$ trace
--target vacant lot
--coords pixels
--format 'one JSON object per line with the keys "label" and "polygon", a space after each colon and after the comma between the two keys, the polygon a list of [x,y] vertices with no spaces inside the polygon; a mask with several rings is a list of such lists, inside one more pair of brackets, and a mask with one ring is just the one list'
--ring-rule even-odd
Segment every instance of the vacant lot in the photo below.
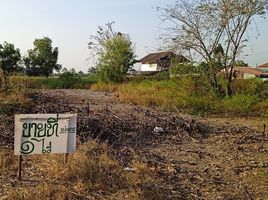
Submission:
{"label": "vacant lot", "polygon": [[[26,106],[6,110],[0,114],[0,199],[65,199],[214,199],[268,199],[268,132],[265,134],[263,125],[266,121],[233,118],[229,119],[209,119],[203,118],[197,119],[177,113],[172,113],[150,107],[137,106],[119,103],[117,97],[112,93],[93,92],[88,90],[48,90],[48,91],[29,93],[30,102]],[[63,164],[63,155],[40,156],[24,156],[23,182],[16,181],[17,159],[12,153],[13,143],[13,113],[67,113],[65,112],[78,113],[78,149],[76,153],[70,155],[68,164]],[[164,131],[157,131],[155,127],[161,127]]]}

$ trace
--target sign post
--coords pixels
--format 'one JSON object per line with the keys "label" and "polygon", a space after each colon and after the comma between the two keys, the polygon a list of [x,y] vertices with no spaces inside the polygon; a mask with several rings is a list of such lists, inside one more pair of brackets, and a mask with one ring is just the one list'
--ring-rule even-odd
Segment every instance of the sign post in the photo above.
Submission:
{"label": "sign post", "polygon": [[19,157],[18,164],[18,180],[21,181],[21,177],[22,167],[22,163],[23,159],[21,154]]}
{"label": "sign post", "polygon": [[20,156],[19,160],[18,179],[21,180],[22,164],[22,155],[43,154],[62,153],[67,154],[76,150],[76,128],[77,114],[23,114],[21,115],[15,115],[15,131],[14,150],[14,154]]}

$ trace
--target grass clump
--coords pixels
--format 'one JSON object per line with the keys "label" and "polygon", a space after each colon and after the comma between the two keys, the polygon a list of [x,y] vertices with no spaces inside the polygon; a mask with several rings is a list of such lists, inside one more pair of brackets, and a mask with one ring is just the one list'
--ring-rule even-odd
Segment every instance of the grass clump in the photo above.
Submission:
{"label": "grass clump", "polygon": [[253,108],[253,107],[258,100],[258,96],[254,95],[250,95],[238,94],[231,97],[227,97],[223,99],[221,104],[222,108],[220,108],[224,110],[228,113],[233,113],[231,114],[240,113],[240,115],[247,115],[254,114],[253,112],[252,114]]}
{"label": "grass clump", "polygon": [[67,72],[60,74],[59,78],[61,86],[61,88],[71,88],[73,87],[80,82],[82,78],[81,77],[79,74],[73,72],[67,71]]}
{"label": "grass clump", "polygon": [[11,188],[8,192],[8,199],[36,199],[37,196],[40,199],[82,199],[85,197],[90,196],[100,200],[99,194],[101,193],[103,199],[140,199],[144,192],[142,185],[151,184],[156,181],[154,176],[154,172],[146,165],[137,161],[133,161],[133,168],[136,170],[132,172],[125,171],[123,165],[109,155],[109,148],[106,144],[102,144],[92,141],[81,145],[80,148],[74,153],[69,155],[68,163],[64,165],[62,155],[55,154],[42,156],[31,156],[30,160],[31,164],[30,168],[35,169],[34,173],[42,178],[35,187],[21,187],[14,189]]}
{"label": "grass clump", "polygon": [[10,150],[0,149],[0,171],[9,169],[13,169],[17,167],[17,163],[15,159],[15,156],[10,153],[12,152],[8,151]]}
{"label": "grass clump", "polygon": [[8,84],[7,86],[0,88],[0,113],[3,114],[12,113],[17,109],[19,109],[24,106],[29,102],[29,100],[27,96],[27,90],[25,85],[23,84]]}
{"label": "grass clump", "polygon": [[114,92],[118,90],[119,84],[113,83],[109,83],[109,84],[102,82],[98,82],[96,83],[91,85],[90,89],[93,91],[99,91],[110,92]]}

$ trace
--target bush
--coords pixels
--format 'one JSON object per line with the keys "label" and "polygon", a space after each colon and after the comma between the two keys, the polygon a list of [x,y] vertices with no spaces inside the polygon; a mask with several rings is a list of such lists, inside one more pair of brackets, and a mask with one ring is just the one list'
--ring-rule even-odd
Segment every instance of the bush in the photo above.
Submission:
{"label": "bush", "polygon": [[159,81],[165,80],[169,80],[170,78],[170,72],[168,71],[161,71],[163,72],[159,72],[151,76],[150,75],[150,80]]}
{"label": "bush", "polygon": [[253,114],[252,111],[253,106],[258,102],[258,96],[256,95],[249,95],[239,94],[231,97],[227,97],[224,99],[223,100],[220,108],[219,109],[219,110],[228,112],[229,113],[233,114],[244,115]]}
{"label": "bush", "polygon": [[194,114],[198,114],[205,115],[210,113],[214,113],[216,110],[217,105],[218,101],[214,99],[212,99],[208,96],[209,97],[204,96],[202,97],[192,96],[187,99],[187,106],[186,106],[189,111]]}
{"label": "bush", "polygon": [[[264,87],[264,82],[262,80],[256,79],[237,79],[232,82],[231,86],[234,93],[235,94],[252,95],[259,94],[263,91]],[[268,90],[268,87],[267,88]]]}
{"label": "bush", "polygon": [[81,80],[82,79],[80,75],[74,72],[66,71],[68,72],[65,72],[61,74],[60,75],[59,79],[61,82],[61,88],[67,89],[68,88],[75,88],[75,85],[79,83]]}

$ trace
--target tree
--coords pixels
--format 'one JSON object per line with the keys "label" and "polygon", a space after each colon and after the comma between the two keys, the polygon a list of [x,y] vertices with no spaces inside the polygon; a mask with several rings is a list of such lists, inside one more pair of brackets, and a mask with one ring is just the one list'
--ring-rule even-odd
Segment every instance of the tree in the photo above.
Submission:
{"label": "tree", "polygon": [[21,72],[23,71],[23,68],[19,65],[21,60],[21,56],[20,51],[18,48],[15,48],[14,44],[9,44],[11,43],[4,42],[4,45],[0,44],[0,60],[2,69],[5,74],[7,74]]}
{"label": "tree", "polygon": [[61,69],[61,73],[64,73],[68,71],[68,69],[64,67],[65,68]]}
{"label": "tree", "polygon": [[76,73],[76,72],[75,68],[71,68],[70,71],[72,73]]}
{"label": "tree", "polygon": [[[167,20],[173,23],[175,25],[170,27],[164,39],[169,48],[174,48],[175,50],[186,51],[197,54],[201,59],[207,63],[208,79],[217,92],[219,88],[217,76],[218,72],[224,69],[227,88],[226,87],[227,95],[232,95],[231,84],[233,77],[233,70],[236,59],[247,41],[245,38],[245,34],[249,26],[257,15],[263,16],[267,10],[268,0],[200,0],[192,1],[180,0],[174,5],[161,10],[163,20]],[[222,47],[221,52],[217,56],[217,48]],[[217,63],[220,55],[220,60],[221,64]]]}
{"label": "tree", "polygon": [[96,72],[96,68],[94,67],[90,67],[88,70],[88,74],[95,74]]}
{"label": "tree", "polygon": [[9,74],[14,73],[22,72],[23,71],[23,67],[20,66],[21,57],[20,52],[20,50],[15,48],[14,44],[9,44],[11,43],[4,42],[4,44],[0,44],[0,86],[5,86],[7,83],[7,78]]}
{"label": "tree", "polygon": [[246,63],[242,60],[238,60],[234,62],[236,63],[233,65],[238,67],[239,66],[244,67],[248,67],[248,63]]}
{"label": "tree", "polygon": [[81,76],[79,74],[74,71],[76,70],[69,70],[71,71],[62,72],[64,73],[60,74],[59,79],[61,82],[61,87],[64,88],[72,88],[81,81]]}
{"label": "tree", "polygon": [[41,39],[36,39],[34,42],[34,48],[28,51],[28,57],[24,57],[24,62],[26,66],[26,71],[27,75],[34,76],[42,76],[42,75],[47,77],[53,73],[53,70],[60,71],[61,67],[61,65],[57,64],[58,58],[58,49],[57,47],[53,48],[52,45],[52,41],[49,37],[45,37]]}
{"label": "tree", "polygon": [[81,71],[78,72],[79,76],[83,77],[84,75],[83,71],[79,70]]}
{"label": "tree", "polygon": [[91,40],[88,45],[91,52],[95,52],[95,56],[98,56],[96,71],[97,71],[97,75],[102,81],[109,82],[122,82],[127,74],[128,71],[135,62],[134,57],[135,59],[134,49],[131,41],[129,36],[125,34],[119,32],[115,32],[112,28],[113,23],[109,23],[104,27],[98,27],[97,35],[92,35],[90,39]]}

